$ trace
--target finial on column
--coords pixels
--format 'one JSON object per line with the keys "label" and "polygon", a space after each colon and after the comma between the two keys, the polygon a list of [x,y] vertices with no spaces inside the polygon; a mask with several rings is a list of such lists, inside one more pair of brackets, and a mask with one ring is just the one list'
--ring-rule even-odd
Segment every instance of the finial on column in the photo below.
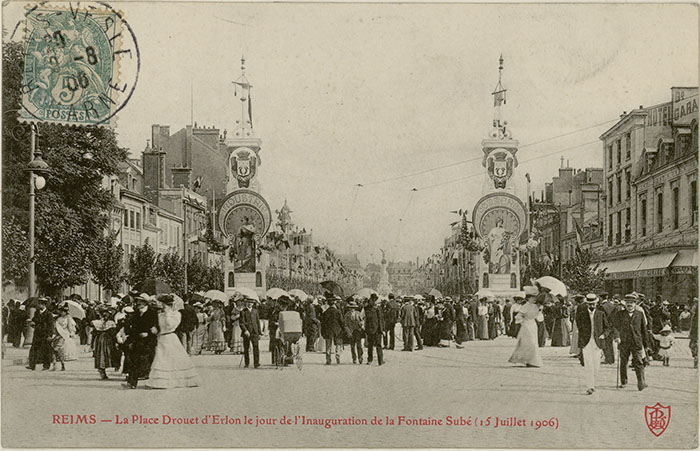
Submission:
{"label": "finial on column", "polygon": [[244,73],[245,71],[245,57],[246,56],[242,55],[241,60],[241,69]]}

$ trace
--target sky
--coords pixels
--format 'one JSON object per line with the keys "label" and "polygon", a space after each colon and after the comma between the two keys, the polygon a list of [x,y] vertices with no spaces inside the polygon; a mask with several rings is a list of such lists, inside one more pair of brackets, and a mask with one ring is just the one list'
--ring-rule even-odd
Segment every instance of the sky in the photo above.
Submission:
{"label": "sky", "polygon": [[[520,145],[519,164],[511,180],[519,196],[526,198],[525,173],[531,174],[533,192],[539,193],[557,172],[562,156],[575,168],[602,167],[602,145],[598,138],[624,111],[669,101],[671,86],[698,86],[698,8],[693,5],[618,4],[614,5],[353,4],[129,3],[110,2],[123,13],[137,38],[142,59],[137,88],[117,119],[118,142],[138,157],[150,135],[150,124],[170,125],[173,132],[190,123],[191,114],[198,124],[233,130],[241,110],[231,82],[239,77],[241,54],[246,56],[247,76],[251,83],[255,133],[262,141],[262,164],[258,170],[261,192],[275,211],[287,200],[296,224],[314,232],[315,241],[343,253],[358,253],[362,262],[378,261],[384,248],[390,260],[421,260],[439,251],[453,221],[460,219],[449,211],[472,207],[483,193],[485,170],[481,165],[481,140],[488,136],[493,118],[492,92],[498,80],[498,57],[504,57],[503,85],[508,89],[503,116]],[[3,7],[3,27],[10,30],[21,16],[22,2]]]}

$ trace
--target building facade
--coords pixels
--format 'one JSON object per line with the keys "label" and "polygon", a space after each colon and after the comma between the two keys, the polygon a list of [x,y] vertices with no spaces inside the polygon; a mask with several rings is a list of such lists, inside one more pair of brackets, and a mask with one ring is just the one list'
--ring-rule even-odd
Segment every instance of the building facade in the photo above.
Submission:
{"label": "building facade", "polygon": [[606,287],[608,291],[620,294],[636,291],[652,296],[661,295],[670,300],[684,302],[697,295],[697,262],[698,240],[697,196],[698,138],[698,88],[672,88],[672,101],[646,108],[642,107],[623,114],[618,122],[601,136],[604,152],[605,203],[604,244],[603,259],[607,274]]}

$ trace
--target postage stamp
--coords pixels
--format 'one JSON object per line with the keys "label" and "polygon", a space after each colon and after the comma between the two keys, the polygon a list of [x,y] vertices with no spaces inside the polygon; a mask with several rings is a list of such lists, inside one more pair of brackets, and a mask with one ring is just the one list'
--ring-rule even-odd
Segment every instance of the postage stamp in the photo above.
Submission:
{"label": "postage stamp", "polygon": [[[28,6],[25,13],[26,34],[20,120],[50,122],[71,125],[101,125],[110,126],[115,114],[127,103],[138,81],[138,46],[132,31],[119,12],[103,3],[96,5],[82,4],[54,7],[45,3],[38,6]],[[120,61],[124,58],[137,59],[137,69],[130,74],[130,80],[120,80]]]}

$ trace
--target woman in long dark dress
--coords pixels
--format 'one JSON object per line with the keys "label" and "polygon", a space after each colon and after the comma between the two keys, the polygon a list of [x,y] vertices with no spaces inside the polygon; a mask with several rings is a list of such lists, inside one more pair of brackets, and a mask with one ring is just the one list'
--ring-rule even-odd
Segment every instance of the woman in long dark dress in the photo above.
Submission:
{"label": "woman in long dark dress", "polygon": [[94,360],[94,365],[103,380],[109,379],[106,373],[106,368],[113,366],[112,357],[112,350],[114,346],[116,324],[112,321],[109,309],[103,309],[98,312],[100,318],[92,321],[94,339],[93,340],[94,348],[93,352]]}
{"label": "woman in long dark dress", "polygon": [[494,339],[498,337],[499,333],[498,329],[499,329],[500,320],[501,316],[499,304],[497,302],[491,301],[488,307],[489,316],[488,321],[489,339]]}
{"label": "woman in long dark dress", "polygon": [[425,313],[424,323],[421,332],[422,332],[423,344],[426,346],[437,346],[439,342],[438,327],[439,322],[438,318],[439,314],[439,309],[433,304],[432,300],[429,300]]}
{"label": "woman in long dark dress", "polygon": [[553,316],[554,318],[551,345],[553,347],[568,347],[570,344],[570,331],[568,323],[569,310],[560,299],[553,307]]}
{"label": "woman in long dark dress", "polygon": [[449,303],[442,303],[443,308],[441,318],[439,325],[439,339],[440,337],[439,346],[442,347],[449,347],[451,342],[453,338],[452,331],[452,325],[454,321],[454,310]]}

